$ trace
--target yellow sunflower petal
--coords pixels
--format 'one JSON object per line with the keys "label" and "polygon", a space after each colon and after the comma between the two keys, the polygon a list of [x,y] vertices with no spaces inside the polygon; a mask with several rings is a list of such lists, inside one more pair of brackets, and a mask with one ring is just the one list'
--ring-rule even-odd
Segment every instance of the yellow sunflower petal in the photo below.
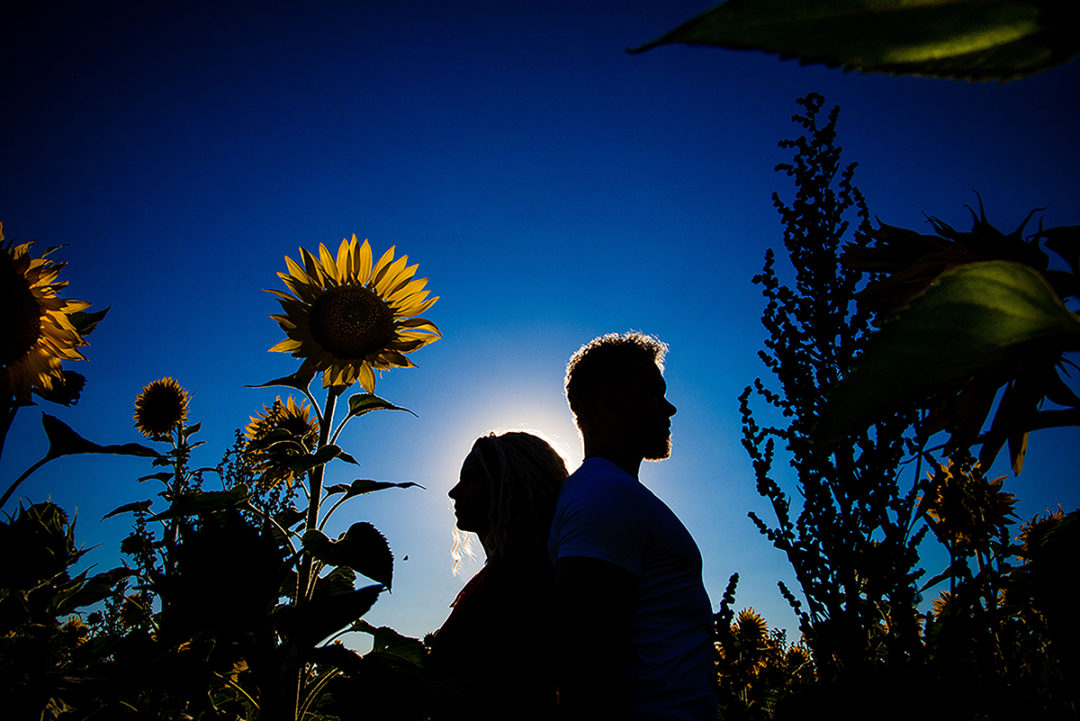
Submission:
{"label": "yellow sunflower petal", "polygon": [[370,279],[373,265],[373,255],[368,241],[366,238],[361,245],[358,252],[358,266],[355,272],[355,282],[361,285],[366,285]]}
{"label": "yellow sunflower petal", "polygon": [[384,297],[387,295],[388,289],[396,280],[405,267],[408,261],[408,256],[404,255],[399,258],[389,265],[384,267],[380,272],[375,275],[373,282],[377,292]]}
{"label": "yellow sunflower petal", "polygon": [[358,379],[362,387],[369,393],[374,393],[376,380],[374,372],[369,365],[365,364],[358,369]]}
{"label": "yellow sunflower petal", "polygon": [[390,265],[393,261],[396,246],[391,246],[380,258],[375,264],[372,271],[372,275],[370,280],[371,284],[375,283],[388,265]]}

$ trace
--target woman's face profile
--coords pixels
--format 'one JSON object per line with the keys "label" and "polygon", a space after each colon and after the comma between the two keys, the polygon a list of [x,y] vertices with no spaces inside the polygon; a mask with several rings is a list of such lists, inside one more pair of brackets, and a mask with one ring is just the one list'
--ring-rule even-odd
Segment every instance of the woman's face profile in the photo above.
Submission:
{"label": "woman's face profile", "polygon": [[474,446],[463,462],[458,483],[449,490],[448,495],[454,502],[454,509],[457,520],[457,526],[460,530],[483,534],[488,530],[491,499],[491,484],[480,463],[478,450]]}

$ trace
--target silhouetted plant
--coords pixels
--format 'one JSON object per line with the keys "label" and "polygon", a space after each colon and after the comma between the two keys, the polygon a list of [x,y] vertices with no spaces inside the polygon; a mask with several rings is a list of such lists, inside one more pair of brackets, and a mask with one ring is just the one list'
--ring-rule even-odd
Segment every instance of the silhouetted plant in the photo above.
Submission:
{"label": "silhouetted plant", "polygon": [[[939,390],[930,411],[916,416],[915,406],[874,406],[876,390],[867,390],[863,412],[870,425],[848,424],[828,435],[831,445],[818,444],[822,419],[831,409],[827,391],[846,384],[872,349],[882,368],[880,335],[889,330],[889,314],[936,279],[949,289],[949,264],[994,270],[993,264],[970,263],[972,252],[997,253],[1009,273],[1023,261],[1052,276],[1065,296],[1076,295],[1075,269],[1053,271],[1035,239],[998,233],[980,216],[971,237],[934,223],[944,238],[929,238],[887,226],[871,232],[865,203],[852,184],[853,164],[841,171],[835,137],[836,109],[820,124],[821,96],[812,95],[799,100],[806,113],[795,117],[807,135],[780,145],[795,150],[794,162],[777,167],[795,178],[796,196],[790,207],[773,196],[785,226],[785,242],[795,270],[793,286],[782,283],[770,251],[762,274],[756,277],[768,302],[762,319],[770,335],[761,356],[781,385],[774,392],[758,379],[741,397],[745,445],[753,461],[759,492],[771,501],[778,523],[771,527],[751,513],[761,532],[786,553],[802,590],[803,601],[781,583],[781,590],[798,615],[819,675],[818,683],[777,701],[776,717],[788,718],[820,707],[843,719],[886,697],[895,716],[919,714],[940,718],[1070,718],[1078,706],[1066,672],[1076,666],[1062,657],[1076,647],[1077,625],[1046,579],[1064,571],[1064,559],[1079,549],[1072,517],[1058,516],[1025,527],[1018,541],[1011,538],[1015,497],[1004,489],[1004,477],[990,480],[967,448],[982,441],[982,456],[991,460],[1008,437],[1018,472],[1033,413],[1017,413],[1017,396],[1037,407],[1043,397],[1073,402],[1053,362],[998,366],[1006,372],[973,391]],[[928,530],[949,554],[946,568],[919,587],[919,549]],[[773,473],[780,442],[789,456],[802,506],[795,509]],[[924,448],[929,435],[949,429],[946,463],[936,462]],[[762,426],[749,406],[754,393],[774,409],[782,425]],[[990,432],[977,434],[1002,383],[1009,384]],[[919,613],[920,592],[946,582],[948,586],[927,614]],[[1067,260],[1076,232],[1064,228],[1050,233],[1059,254]],[[1047,551],[1034,540],[1058,525]],[[1063,346],[1045,343],[1038,347],[1060,360]],[[903,692],[906,685],[920,688],[921,703]],[[859,220],[852,230],[844,219],[849,213]],[[841,256],[839,248],[847,231],[853,230]],[[924,475],[919,468],[926,461],[934,468]],[[971,292],[987,279],[973,278]]]}
{"label": "silhouetted plant", "polygon": [[[757,527],[789,559],[805,600],[801,601],[781,583],[781,590],[796,612],[819,673],[828,680],[844,673],[860,673],[879,664],[903,664],[920,651],[916,580],[920,531],[913,532],[915,490],[900,483],[901,462],[916,450],[913,413],[880,418],[872,430],[850,436],[824,454],[811,443],[811,434],[822,407],[823,392],[839,380],[863,347],[871,331],[870,314],[854,304],[862,274],[840,265],[840,246],[847,236],[856,247],[869,241],[869,213],[863,197],[853,183],[855,164],[842,167],[836,137],[837,108],[821,119],[824,98],[813,93],[799,100],[804,113],[793,117],[806,134],[779,144],[795,153],[792,161],[776,167],[795,180],[796,194],[790,205],[773,195],[784,226],[784,242],[794,270],[794,284],[782,282],[772,250],[767,252],[764,271],[754,278],[768,302],[762,320],[769,334],[760,356],[779,382],[779,391],[772,391],[759,379],[742,394],[743,443],[753,462],[759,493],[769,499],[777,518],[775,527],[750,514]],[[773,472],[778,442],[789,456],[802,506],[795,509]],[[782,425],[759,425],[749,403],[754,394],[766,402]]]}
{"label": "silhouetted plant", "polygon": [[718,694],[721,718],[733,720],[744,719],[748,720],[772,718],[777,706],[782,700],[813,683],[817,677],[809,650],[799,644],[788,644],[784,629],[769,629],[765,619],[751,608],[744,609],[735,614],[732,608],[738,577],[735,573],[730,579],[718,611],[714,616]]}

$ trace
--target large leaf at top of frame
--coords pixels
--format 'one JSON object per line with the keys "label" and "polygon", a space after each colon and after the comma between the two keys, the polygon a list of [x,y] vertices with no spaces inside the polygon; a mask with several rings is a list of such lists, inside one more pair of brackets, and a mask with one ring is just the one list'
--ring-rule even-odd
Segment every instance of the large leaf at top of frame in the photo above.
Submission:
{"label": "large leaf at top of frame", "polygon": [[1025,76],[1063,63],[1080,51],[1080,8],[1075,0],[729,0],[686,22],[652,42],[629,51],[635,54],[665,43],[716,45],[730,49],[753,49],[780,54],[782,58],[798,58],[804,63],[820,63],[849,70],[972,80],[1006,80]]}
{"label": "large leaf at top of frame", "polygon": [[873,337],[849,376],[828,392],[824,408],[815,431],[815,441],[826,444],[867,426],[884,415],[915,403],[953,383],[1001,363],[1014,361],[1035,349],[1080,350],[1080,319],[1061,302],[1044,278],[1029,266],[1004,260],[963,265],[945,273]]}

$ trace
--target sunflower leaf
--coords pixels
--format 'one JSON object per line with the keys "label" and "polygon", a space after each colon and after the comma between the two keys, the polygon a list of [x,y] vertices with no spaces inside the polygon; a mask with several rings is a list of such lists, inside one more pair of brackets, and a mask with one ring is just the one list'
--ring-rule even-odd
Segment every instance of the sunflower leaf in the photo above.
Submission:
{"label": "sunflower leaf", "polygon": [[403,635],[392,628],[386,626],[376,627],[365,620],[361,619],[354,623],[351,630],[367,633],[373,636],[373,651],[390,654],[404,660],[416,666],[423,666],[426,655],[423,643],[420,639]]}
{"label": "sunflower leaf", "polygon": [[105,316],[111,307],[105,307],[104,309],[94,312],[79,311],[69,314],[68,318],[80,336],[85,336],[92,332],[96,326]]}
{"label": "sunflower leaf", "polygon": [[316,559],[333,566],[346,566],[380,584],[389,590],[392,586],[393,566],[393,555],[387,540],[372,524],[365,522],[354,523],[337,541],[332,541],[323,533],[317,530],[311,530],[304,534],[302,541],[304,548]]}
{"label": "sunflower leaf", "polygon": [[49,460],[66,455],[91,453],[125,455],[158,458],[161,454],[150,448],[134,443],[119,445],[100,445],[84,438],[59,419],[53,416],[42,413],[42,424],[50,444],[46,457]]}
{"label": "sunflower leaf", "polygon": [[241,483],[225,491],[217,491],[186,493],[175,496],[172,500],[170,508],[149,518],[153,521],[170,519],[210,513],[236,507],[246,502],[251,493],[246,485]]}
{"label": "sunflower leaf", "polygon": [[278,630],[289,641],[301,649],[312,648],[321,640],[346,627],[365,614],[374,604],[383,589],[382,585],[373,585],[352,592],[337,594],[313,600],[299,607],[281,606],[276,613]]}
{"label": "sunflower leaf", "polygon": [[961,266],[942,274],[934,284],[902,310],[875,335],[849,375],[830,390],[813,436],[817,443],[825,445],[868,424],[899,407],[922,401],[939,389],[962,381],[976,373],[1019,358],[1034,348],[1080,349],[1080,319],[1064,305],[1041,275],[1024,264],[1002,261],[992,261]]}
{"label": "sunflower leaf", "polygon": [[305,391],[308,387],[313,379],[315,374],[301,369],[291,375],[275,379],[256,385],[244,385],[248,388],[262,388],[278,386],[289,387],[301,391]]}
{"label": "sunflower leaf", "polygon": [[414,412],[409,409],[397,406],[384,399],[373,394],[364,392],[366,393],[356,393],[349,398],[349,417],[361,416],[372,411],[379,410],[393,410],[404,411],[416,416]]}
{"label": "sunflower leaf", "polygon": [[65,615],[73,612],[78,608],[94,604],[110,596],[118,582],[135,574],[133,570],[121,566],[108,571],[96,574],[77,587],[74,593],[67,595],[58,605],[55,611],[57,615]]}
{"label": "sunflower leaf", "polygon": [[147,511],[153,503],[152,499],[142,501],[129,503],[116,508],[103,516],[102,520],[124,513],[138,511]]}
{"label": "sunflower leaf", "polygon": [[354,591],[355,573],[349,566],[338,566],[325,576],[318,578],[313,593],[313,598],[319,598]]}
{"label": "sunflower leaf", "polygon": [[336,458],[358,465],[357,461],[336,445],[330,444],[320,447],[315,453],[294,458],[290,458],[283,461],[291,471],[297,474],[305,473]]}
{"label": "sunflower leaf", "polygon": [[358,479],[349,484],[335,484],[325,488],[327,495],[342,493],[346,494],[344,500],[360,495],[388,488],[395,487],[401,488],[416,487],[424,489],[422,485],[411,481],[405,482],[393,482],[377,481],[369,479]]}
{"label": "sunflower leaf", "polygon": [[134,443],[103,446],[92,442],[82,437],[62,421],[55,417],[42,412],[42,424],[50,444],[46,455],[21,474],[8,488],[0,498],[0,507],[2,507],[26,477],[43,465],[61,456],[88,453],[108,454],[152,457],[156,461],[162,457],[159,453],[147,447]]}
{"label": "sunflower leaf", "polygon": [[921,0],[915,4],[906,0],[881,0],[871,3],[855,0],[729,0],[685,22],[659,38],[628,52],[640,53],[662,44],[675,43],[718,46],[730,49],[753,49],[779,54],[782,59],[797,57],[803,63],[819,63],[851,70],[972,80],[1007,80],[1028,75],[1061,64],[1080,51],[1080,33],[1076,33],[1078,16],[1073,3],[1050,3],[1038,0]]}

